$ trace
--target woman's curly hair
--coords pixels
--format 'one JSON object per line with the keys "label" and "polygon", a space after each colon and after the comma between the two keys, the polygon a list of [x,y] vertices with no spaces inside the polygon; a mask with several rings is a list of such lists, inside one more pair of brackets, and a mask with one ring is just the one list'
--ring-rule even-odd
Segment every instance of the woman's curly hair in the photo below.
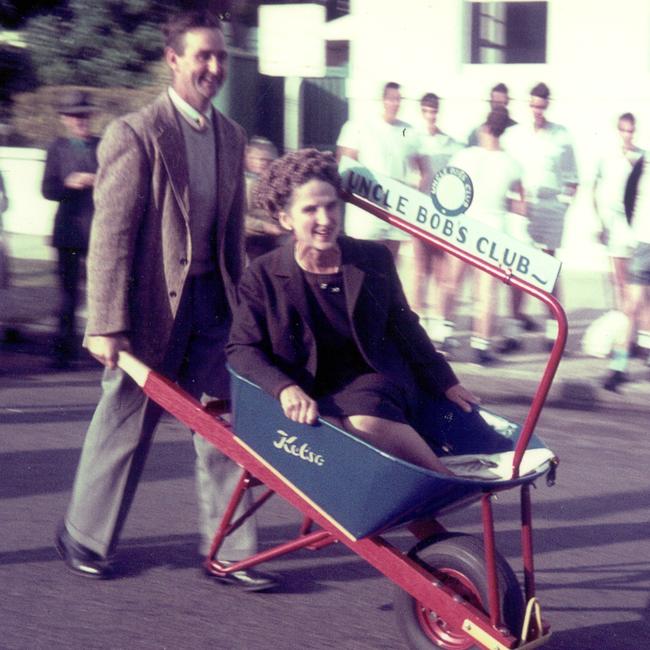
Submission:
{"label": "woman's curly hair", "polygon": [[284,210],[288,206],[294,189],[303,185],[313,179],[321,180],[333,186],[338,195],[341,191],[341,181],[335,157],[331,152],[322,152],[313,148],[307,148],[288,153],[273,162],[264,172],[256,184],[252,197],[253,207],[261,209],[277,219],[280,211]]}

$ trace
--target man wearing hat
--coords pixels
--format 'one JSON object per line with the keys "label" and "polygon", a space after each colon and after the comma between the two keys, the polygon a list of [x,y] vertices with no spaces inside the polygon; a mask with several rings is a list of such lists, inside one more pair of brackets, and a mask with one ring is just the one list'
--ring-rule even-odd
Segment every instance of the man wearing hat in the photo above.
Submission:
{"label": "man wearing hat", "polygon": [[87,252],[93,209],[93,189],[97,167],[96,151],[99,139],[90,133],[90,116],[95,109],[90,102],[87,93],[77,90],[71,90],[63,95],[58,111],[67,136],[57,138],[48,149],[45,170],[42,185],[42,192],[45,198],[59,203],[55,218],[52,242],[58,253],[58,271],[61,294],[58,335],[54,348],[54,363],[56,367],[66,368],[75,354],[75,315],[79,294],[79,279],[83,260]]}

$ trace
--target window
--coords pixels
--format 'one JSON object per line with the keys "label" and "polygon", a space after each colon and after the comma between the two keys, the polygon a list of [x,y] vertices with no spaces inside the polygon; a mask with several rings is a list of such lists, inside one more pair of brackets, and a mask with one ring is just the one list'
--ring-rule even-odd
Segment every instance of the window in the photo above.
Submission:
{"label": "window", "polygon": [[469,2],[471,30],[470,63],[546,63],[547,2],[526,1],[522,2],[511,1]]}

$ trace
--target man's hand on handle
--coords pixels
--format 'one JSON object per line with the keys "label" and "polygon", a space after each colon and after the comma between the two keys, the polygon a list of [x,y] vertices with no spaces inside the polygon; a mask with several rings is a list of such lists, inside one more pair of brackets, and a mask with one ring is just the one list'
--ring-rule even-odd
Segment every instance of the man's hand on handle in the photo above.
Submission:
{"label": "man's hand on handle", "polygon": [[109,369],[113,369],[117,366],[118,356],[119,352],[124,351],[131,352],[131,347],[128,338],[123,334],[114,334],[112,335],[97,335],[87,336],[85,345],[92,356]]}

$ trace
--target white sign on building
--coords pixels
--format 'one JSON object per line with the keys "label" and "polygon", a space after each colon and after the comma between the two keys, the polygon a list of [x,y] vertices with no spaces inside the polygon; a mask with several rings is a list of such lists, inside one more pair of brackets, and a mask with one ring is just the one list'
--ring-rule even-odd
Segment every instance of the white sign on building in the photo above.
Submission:
{"label": "white sign on building", "polygon": [[316,4],[303,4],[301,5],[263,5],[259,7],[259,30],[258,35],[259,69],[260,73],[271,76],[294,77],[324,77],[326,72],[326,46],[324,36],[324,28],[326,19],[325,6]]}

